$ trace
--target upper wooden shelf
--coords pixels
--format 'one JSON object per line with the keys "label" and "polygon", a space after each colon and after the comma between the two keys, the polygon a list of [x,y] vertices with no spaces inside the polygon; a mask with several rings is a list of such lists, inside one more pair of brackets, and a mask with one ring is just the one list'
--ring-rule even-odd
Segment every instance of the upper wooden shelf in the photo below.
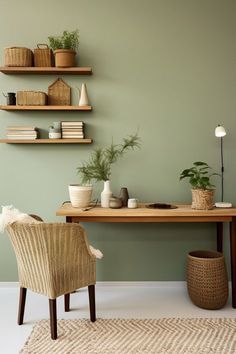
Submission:
{"label": "upper wooden shelf", "polygon": [[4,73],[5,74],[61,74],[82,75],[91,75],[92,73],[92,68],[90,67],[71,67],[67,68],[49,67],[0,67],[0,72]]}
{"label": "upper wooden shelf", "polygon": [[5,105],[1,106],[0,107],[1,110],[12,111],[91,111],[93,107],[89,106],[72,106],[74,105],[67,106],[69,105],[63,106],[55,106],[51,105],[39,106],[33,106],[9,105],[3,106]]}
{"label": "upper wooden shelf", "polygon": [[33,140],[13,139],[0,139],[0,143],[17,144],[90,144],[94,141],[91,139],[76,139],[72,138],[70,139],[37,139]]}

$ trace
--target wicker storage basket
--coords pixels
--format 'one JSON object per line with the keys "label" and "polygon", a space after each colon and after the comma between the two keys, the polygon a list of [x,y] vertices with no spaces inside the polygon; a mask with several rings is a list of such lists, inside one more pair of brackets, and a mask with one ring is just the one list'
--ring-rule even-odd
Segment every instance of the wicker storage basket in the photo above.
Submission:
{"label": "wicker storage basket", "polygon": [[189,295],[193,303],[199,307],[206,309],[217,309],[221,308],[226,304],[228,296],[228,284],[226,267],[224,257],[222,253],[211,251],[193,251],[188,254],[187,265],[187,286]]}
{"label": "wicker storage basket", "polygon": [[27,67],[31,67],[33,64],[33,54],[31,50],[27,48],[23,47],[12,47],[8,48],[4,48],[4,65],[7,66]]}
{"label": "wicker storage basket", "polygon": [[48,46],[47,44],[37,44],[37,48],[35,49],[34,50],[34,66],[37,67],[50,67],[54,66],[53,59],[53,54],[51,50]]}
{"label": "wicker storage basket", "polygon": [[51,105],[71,105],[71,89],[63,80],[59,78],[53,84],[49,86],[48,91],[48,104]]}
{"label": "wicker storage basket", "polygon": [[38,105],[42,106],[47,104],[47,97],[46,93],[37,91],[18,91],[17,94],[17,105]]}
{"label": "wicker storage basket", "polygon": [[209,210],[213,208],[214,206],[214,190],[193,189],[192,189],[192,206],[191,204],[192,209],[203,210]]}

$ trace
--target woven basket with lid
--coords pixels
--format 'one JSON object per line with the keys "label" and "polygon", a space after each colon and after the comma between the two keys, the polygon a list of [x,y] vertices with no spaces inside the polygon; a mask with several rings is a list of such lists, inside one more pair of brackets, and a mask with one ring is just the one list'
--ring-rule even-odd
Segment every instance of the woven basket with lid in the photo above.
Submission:
{"label": "woven basket with lid", "polygon": [[199,307],[207,309],[217,309],[221,308],[226,304],[228,297],[228,281],[224,255],[221,253],[213,251],[193,251],[188,254],[187,263],[187,285],[189,296],[193,303]]}

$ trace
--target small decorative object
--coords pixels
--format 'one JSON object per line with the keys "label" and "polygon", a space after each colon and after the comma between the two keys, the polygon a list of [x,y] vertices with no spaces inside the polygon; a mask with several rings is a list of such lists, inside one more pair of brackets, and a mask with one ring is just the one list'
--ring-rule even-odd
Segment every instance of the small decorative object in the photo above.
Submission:
{"label": "small decorative object", "polygon": [[4,64],[5,66],[14,67],[14,66],[19,67],[31,67],[33,64],[33,54],[31,50],[27,48],[23,47],[10,47],[4,49]]}
{"label": "small decorative object", "polygon": [[114,196],[110,198],[109,203],[109,207],[113,209],[118,209],[122,207],[122,202],[121,198],[119,198]]}
{"label": "small decorative object", "polygon": [[111,181],[107,180],[105,181],[104,182],[104,188],[101,194],[101,206],[105,208],[109,208],[109,201],[112,196],[112,192],[110,186],[110,182]]}
{"label": "small decorative object", "polygon": [[188,254],[187,263],[187,284],[189,296],[194,304],[202,308],[214,310],[222,308],[226,304],[228,297],[228,282],[225,261],[223,254],[215,251],[193,251]]}
{"label": "small decorative object", "polygon": [[193,167],[183,170],[180,176],[180,180],[185,178],[189,178],[189,182],[192,187],[192,209],[205,210],[211,210],[214,206],[213,198],[214,196],[214,185],[210,183],[210,178],[215,175],[219,175],[217,173],[213,173],[209,174],[209,170],[212,168],[208,164],[204,162],[199,161],[193,163]]}
{"label": "small decorative object", "polygon": [[48,104],[51,105],[58,105],[56,106],[63,105],[71,105],[71,90],[70,86],[65,83],[61,78],[58,78],[54,83],[49,86],[48,91]]}
{"label": "small decorative object", "polygon": [[[77,169],[79,175],[81,176],[82,184],[90,182],[91,180],[100,181],[104,181],[104,192],[110,193],[110,198],[111,196],[110,185],[111,167],[117,160],[125,155],[125,153],[132,149],[139,148],[140,146],[140,138],[137,134],[131,135],[123,139],[123,144],[116,144],[112,143],[109,148],[98,148],[92,152],[91,156],[89,161],[84,163],[79,167]],[[106,199],[101,195],[102,206],[107,205],[109,206]]]}
{"label": "small decorative object", "polygon": [[35,49],[34,50],[34,66],[37,67],[52,67],[54,63],[52,50],[49,48],[47,44],[37,44],[37,48]]}
{"label": "small decorative object", "polygon": [[88,97],[87,88],[85,83],[83,83],[81,89],[81,91],[79,91],[79,106],[85,106],[89,105],[89,101]]}
{"label": "small decorative object", "polygon": [[150,204],[146,205],[146,208],[153,209],[175,209],[178,207],[176,206],[171,204],[161,203],[152,203],[154,204]]}
{"label": "small decorative object", "polygon": [[3,95],[6,99],[6,104],[9,105],[16,105],[16,94],[12,92],[8,92],[6,96],[3,92]]}
{"label": "small decorative object", "polygon": [[58,67],[71,67],[75,66],[75,56],[78,49],[79,43],[79,32],[80,31],[76,30],[71,32],[67,31],[63,32],[62,36],[53,37],[53,36],[48,37],[49,41],[49,47],[54,51],[55,57],[55,66]]}
{"label": "small decorative object", "polygon": [[230,208],[232,207],[232,203],[226,202],[224,202],[224,163],[223,144],[223,137],[226,136],[226,131],[224,127],[220,125],[218,125],[215,129],[215,136],[218,138],[220,138],[220,150],[221,168],[221,202],[216,202],[215,205],[216,207],[221,208]]}
{"label": "small decorative object", "polygon": [[137,208],[138,206],[138,200],[134,198],[130,198],[129,200],[128,198],[128,208],[133,209]]}
{"label": "small decorative object", "polygon": [[16,96],[17,105],[36,105],[43,106],[47,104],[47,94],[43,92],[37,91],[17,91],[17,98]]}
{"label": "small decorative object", "polygon": [[49,139],[61,139],[61,134],[60,130],[56,129],[55,128],[51,126],[49,129]]}
{"label": "small decorative object", "polygon": [[69,190],[70,200],[73,207],[78,208],[84,208],[88,206],[91,200],[92,192],[92,185],[86,185],[73,184],[69,185]]}
{"label": "small decorative object", "polygon": [[122,205],[126,207],[128,205],[128,201],[129,197],[128,190],[126,187],[122,187],[120,191],[119,197],[120,197],[122,201]]}
{"label": "small decorative object", "polygon": [[53,127],[56,129],[61,130],[61,122],[59,121],[57,122],[53,122]]}

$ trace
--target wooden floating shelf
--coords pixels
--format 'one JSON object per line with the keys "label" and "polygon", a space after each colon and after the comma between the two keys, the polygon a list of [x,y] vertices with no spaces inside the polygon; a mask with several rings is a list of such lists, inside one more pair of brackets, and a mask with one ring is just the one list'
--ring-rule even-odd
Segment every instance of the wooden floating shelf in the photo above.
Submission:
{"label": "wooden floating shelf", "polygon": [[90,67],[71,67],[67,68],[49,67],[0,67],[0,72],[4,73],[5,74],[56,74],[85,75],[91,75],[92,73],[92,68]]}
{"label": "wooden floating shelf", "polygon": [[15,144],[90,144],[94,141],[91,139],[75,139],[71,138],[73,139],[40,139],[30,140],[26,140],[20,139],[22,140],[12,139],[0,139],[0,143]]}
{"label": "wooden floating shelf", "polygon": [[10,105],[6,105],[4,106],[0,106],[1,111],[2,110],[11,111],[91,111],[93,107],[89,106],[55,106],[51,105],[39,106],[32,106]]}

